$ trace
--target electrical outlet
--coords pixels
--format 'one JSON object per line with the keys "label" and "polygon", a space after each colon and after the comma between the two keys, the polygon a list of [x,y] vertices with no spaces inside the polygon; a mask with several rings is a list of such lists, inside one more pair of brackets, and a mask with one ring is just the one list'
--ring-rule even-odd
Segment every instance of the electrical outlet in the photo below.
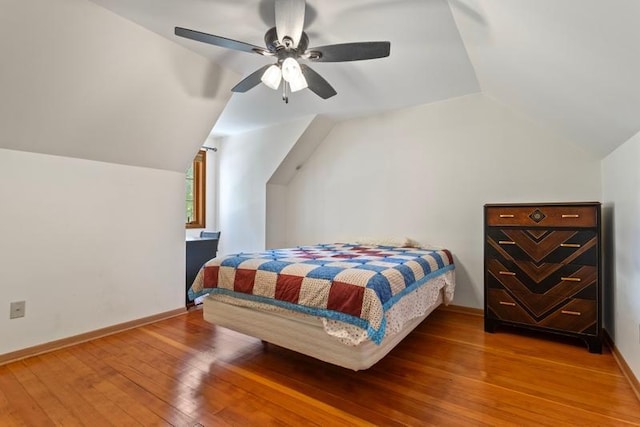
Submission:
{"label": "electrical outlet", "polygon": [[10,319],[20,318],[25,316],[26,302],[24,301],[17,301],[19,302],[14,302],[10,303]]}

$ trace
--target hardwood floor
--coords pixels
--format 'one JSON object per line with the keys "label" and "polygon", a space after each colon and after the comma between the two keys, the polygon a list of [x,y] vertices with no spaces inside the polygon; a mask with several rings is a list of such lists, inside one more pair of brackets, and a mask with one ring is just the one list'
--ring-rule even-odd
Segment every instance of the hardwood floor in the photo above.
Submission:
{"label": "hardwood floor", "polygon": [[307,357],[204,322],[201,310],[193,310],[181,316],[0,367],[0,426],[86,425],[91,426],[175,425],[180,426],[251,425],[475,425],[583,425],[640,425],[640,404],[608,351],[601,355],[589,354],[583,343],[500,329],[494,335],[483,332],[482,317],[438,309],[383,360],[367,371],[353,372]]}

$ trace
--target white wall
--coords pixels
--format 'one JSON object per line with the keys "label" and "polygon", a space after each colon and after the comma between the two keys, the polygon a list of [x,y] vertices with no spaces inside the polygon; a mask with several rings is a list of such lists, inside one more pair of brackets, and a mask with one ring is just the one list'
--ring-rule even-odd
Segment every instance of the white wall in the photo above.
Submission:
{"label": "white wall", "polygon": [[[0,287],[0,354],[175,309],[184,306],[184,265],[185,261],[183,220],[184,174],[145,168],[0,149]],[[9,321],[9,303],[26,300],[26,317]]]}
{"label": "white wall", "polygon": [[634,373],[640,379],[640,202],[640,134],[636,134],[602,161],[603,199],[605,206],[606,257],[605,278],[605,326],[619,350]]}
{"label": "white wall", "polygon": [[329,242],[357,236],[410,237],[426,243],[449,247],[456,258],[458,283],[455,304],[479,308],[483,305],[483,204],[497,202],[536,202],[600,200],[600,160],[483,95],[472,95],[467,97],[339,123],[295,176],[288,187],[288,245]]}
{"label": "white wall", "polygon": [[[185,48],[86,0],[4,0],[0,7],[0,95],[0,354],[181,307],[184,303],[184,171],[205,139],[231,94],[230,89],[239,77]],[[26,318],[8,321],[9,302],[27,300]]]}
{"label": "white wall", "polygon": [[315,116],[282,160],[268,181],[266,189],[266,248],[282,248],[287,246],[287,186],[296,173],[300,169],[315,150],[324,140],[335,125],[335,121],[325,116]]}
{"label": "white wall", "polygon": [[[206,205],[205,228],[208,230],[218,230],[218,200],[219,184],[218,180],[219,176],[218,172],[219,166],[219,160],[218,151],[207,150],[207,166],[206,189]],[[218,149],[219,149],[219,142],[211,136],[204,145]]]}
{"label": "white wall", "polygon": [[283,248],[287,247],[287,220],[286,216],[287,202],[287,187],[284,185],[267,183],[266,188],[266,202],[265,249]]}
{"label": "white wall", "polygon": [[219,227],[222,234],[219,245],[219,254],[264,250],[266,243],[266,185],[272,175],[312,120],[312,116],[301,120],[231,136],[222,139],[218,153],[219,159],[218,185]]}

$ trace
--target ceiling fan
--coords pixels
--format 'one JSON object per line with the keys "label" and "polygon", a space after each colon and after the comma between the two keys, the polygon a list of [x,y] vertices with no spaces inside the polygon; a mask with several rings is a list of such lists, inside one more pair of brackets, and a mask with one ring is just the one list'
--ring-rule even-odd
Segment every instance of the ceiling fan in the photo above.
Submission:
{"label": "ceiling fan", "polygon": [[265,65],[245,78],[232,88],[232,92],[245,92],[262,82],[276,91],[282,82],[282,98],[287,104],[289,93],[307,88],[325,100],[338,93],[324,78],[307,65],[298,61],[303,60],[311,62],[336,62],[366,60],[387,57],[390,53],[390,41],[344,43],[308,48],[309,42],[308,36],[303,30],[305,14],[305,0],[275,0],[275,27],[269,29],[264,37],[266,48],[222,37],[175,26],[175,35],[186,38],[234,50],[262,55],[276,59],[276,63]]}

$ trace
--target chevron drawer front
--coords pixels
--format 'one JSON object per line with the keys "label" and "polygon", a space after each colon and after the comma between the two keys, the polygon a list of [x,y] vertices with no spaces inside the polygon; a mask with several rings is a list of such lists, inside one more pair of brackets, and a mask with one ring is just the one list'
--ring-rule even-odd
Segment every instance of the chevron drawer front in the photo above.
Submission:
{"label": "chevron drawer front", "polygon": [[485,331],[492,332],[501,324],[523,327],[580,338],[586,342],[590,352],[600,353],[602,344],[602,301],[600,225],[601,207],[599,202],[580,203],[528,204],[501,205],[491,204],[485,205]]}
{"label": "chevron drawer front", "polygon": [[587,206],[563,205],[559,205],[552,206],[538,206],[531,210],[529,206],[506,205],[490,207],[486,208],[486,218],[488,225],[494,226],[498,225],[517,226],[548,227],[596,227],[597,223],[596,211]]}

